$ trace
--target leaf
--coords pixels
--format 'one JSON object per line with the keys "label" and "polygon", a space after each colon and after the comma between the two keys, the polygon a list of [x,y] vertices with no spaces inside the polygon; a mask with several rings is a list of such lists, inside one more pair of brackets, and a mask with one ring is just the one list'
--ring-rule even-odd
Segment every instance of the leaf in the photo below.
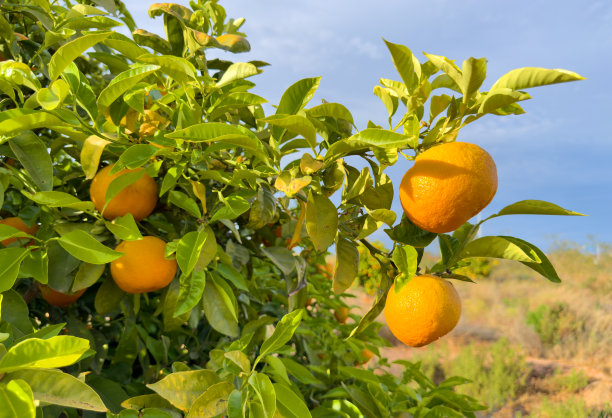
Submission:
{"label": "leaf", "polygon": [[0,399],[2,399],[3,413],[8,417],[31,418],[36,418],[36,409],[31,388],[22,380],[11,380],[6,384],[0,382]]}
{"label": "leaf", "polygon": [[186,418],[213,418],[218,416],[227,410],[228,405],[227,405],[230,394],[234,389],[234,384],[227,382],[220,382],[211,386],[199,397],[195,401],[189,410],[189,412],[186,416]]}
{"label": "leaf", "polygon": [[211,223],[221,219],[234,219],[247,211],[251,206],[247,200],[241,196],[235,194],[228,196],[225,200],[225,205],[215,212],[209,222]]}
{"label": "leaf", "polygon": [[69,208],[77,210],[89,211],[93,211],[94,207],[93,203],[90,201],[82,201],[70,194],[64,192],[52,191],[43,191],[27,197],[40,205],[44,205],[50,207],[60,207]]}
{"label": "leaf", "polygon": [[[194,268],[195,272],[201,271],[208,266],[211,261],[216,257],[217,249],[217,245],[215,235],[209,225],[205,229],[207,230],[207,234],[198,259]],[[219,267],[216,268],[219,270]]]}
{"label": "leaf", "polygon": [[254,65],[250,63],[234,63],[226,70],[220,80],[217,82],[216,87],[219,88],[226,86],[234,81],[250,77],[257,74],[262,72]]}
{"label": "leaf", "polygon": [[102,42],[111,35],[111,32],[103,32],[101,33],[92,33],[81,36],[63,45],[54,53],[49,62],[48,68],[49,78],[51,82],[55,81],[68,65],[71,63],[84,52],[98,43]]}
{"label": "leaf", "polygon": [[511,71],[500,77],[492,86],[491,90],[502,88],[509,88],[515,90],[520,90],[528,88],[553,84],[581,80],[585,79],[577,73],[562,69],[551,69],[532,67],[523,67]]}
{"label": "leaf", "polygon": [[312,176],[306,176],[295,178],[289,171],[284,171],[277,178],[273,186],[278,190],[284,193],[289,197],[293,196],[306,186],[312,181]]}
{"label": "leaf", "polygon": [[486,70],[487,62],[486,58],[480,58],[478,59],[471,57],[463,62],[463,78],[461,87],[464,97],[464,103],[471,99],[478,90],[486,78]]}
{"label": "leaf", "polygon": [[53,170],[51,158],[47,150],[47,146],[32,131],[26,131],[18,136],[10,139],[9,144],[11,149],[24,167],[34,182],[40,190],[47,191],[52,190],[53,176]]}
{"label": "leaf", "polygon": [[23,108],[25,109],[16,109],[4,110],[0,115],[0,135],[10,136],[14,136],[28,130],[42,128],[47,128],[52,129],[56,127],[70,126],[71,125],[54,114],[44,111],[39,111]]}
{"label": "leaf", "polygon": [[266,248],[262,248],[262,252],[272,261],[274,265],[278,267],[284,275],[288,276],[295,268],[295,258],[290,250],[285,247],[270,247]]}
{"label": "leaf", "polygon": [[276,208],[277,202],[272,191],[271,191],[269,187],[261,186],[260,187],[257,192],[257,196],[251,207],[249,214],[249,220],[247,227],[254,229],[259,229],[272,222],[277,213]]}
{"label": "leaf", "polygon": [[499,89],[492,90],[487,93],[478,110],[478,114],[483,114],[495,112],[496,110],[501,109],[518,101],[529,99],[529,95],[525,93],[516,91],[506,88],[497,88]]}
{"label": "leaf", "polygon": [[199,207],[195,201],[190,197],[184,193],[177,190],[172,190],[169,194],[169,202],[178,207],[188,212],[189,214],[198,219],[202,217]]}
{"label": "leaf", "polygon": [[6,248],[0,249],[0,293],[12,288],[18,275],[20,267],[21,261],[28,255],[29,251],[24,248]]}
{"label": "leaf", "polygon": [[288,418],[308,418],[312,416],[306,404],[303,399],[299,397],[296,393],[284,384],[280,383],[274,383],[273,385],[276,395],[276,407],[281,416]]}
{"label": "leaf", "polygon": [[98,106],[101,109],[109,107],[115,100],[141,80],[160,69],[159,65],[138,65],[131,69],[123,72],[116,76],[100,93],[97,100]]}
{"label": "leaf", "polygon": [[55,81],[47,88],[43,88],[39,90],[36,94],[36,98],[40,105],[46,110],[53,110],[59,106],[64,100],[69,92],[69,86],[65,81],[60,79]]}
{"label": "leaf", "polygon": [[224,353],[224,357],[237,366],[242,372],[249,373],[251,369],[250,361],[246,354],[239,350],[234,350]]}
{"label": "leaf", "polygon": [[338,227],[338,216],[336,207],[328,198],[322,195],[314,195],[310,190],[306,207],[306,227],[309,237],[317,251],[325,251],[334,242]]}
{"label": "leaf", "polygon": [[421,66],[418,60],[406,46],[392,43],[384,40],[392,56],[394,65],[408,89],[411,93],[418,85],[421,77]]}
{"label": "leaf", "polygon": [[531,254],[523,248],[505,237],[501,236],[486,236],[469,242],[457,256],[456,260],[474,257],[489,257],[506,259],[523,262],[540,262],[537,256]]}
{"label": "leaf", "polygon": [[132,35],[137,44],[150,48],[158,52],[163,55],[172,55],[172,48],[166,40],[155,34],[142,29],[137,29],[132,32]]}
{"label": "leaf", "polygon": [[283,94],[281,98],[275,114],[286,114],[290,115],[295,114],[300,110],[304,108],[311,99],[319,86],[321,77],[317,77],[313,78],[306,78],[298,81],[290,86]]}
{"label": "leaf", "polygon": [[26,277],[30,277],[43,284],[48,283],[48,276],[49,262],[47,252],[41,251],[29,251],[22,263],[19,273]]}
{"label": "leaf", "polygon": [[288,372],[300,382],[307,385],[312,385],[318,388],[326,388],[322,381],[316,378],[309,369],[292,359],[282,357],[280,359]]}
{"label": "leaf", "polygon": [[203,392],[220,381],[220,379],[214,371],[210,370],[194,370],[192,371],[186,371],[171,373],[158,382],[151,384],[147,384],[147,387],[169,401],[176,407],[186,412]]}
{"label": "leaf", "polygon": [[28,307],[20,294],[14,290],[11,289],[2,293],[1,304],[1,315],[2,321],[10,324],[15,336],[19,336],[31,334],[34,330],[29,318],[29,314]]}
{"label": "leaf", "polygon": [[125,255],[120,252],[114,251],[102,244],[91,235],[83,230],[76,229],[60,237],[58,242],[65,250],[78,259],[93,264],[102,264],[109,263]]}
{"label": "leaf", "polygon": [[315,173],[321,169],[326,165],[323,161],[318,159],[314,159],[310,154],[306,153],[305,152],[300,160],[300,169],[303,174],[309,175]]}
{"label": "leaf", "polygon": [[235,301],[233,298],[233,293],[230,294],[221,284],[221,280],[217,279],[213,276],[208,276],[212,279],[207,281],[203,294],[203,306],[206,317],[212,328],[223,334],[233,338],[237,338],[239,334],[238,322],[233,304]]}
{"label": "leaf", "polygon": [[176,252],[176,258],[182,273],[186,276],[192,272],[200,255],[204,243],[208,234],[208,230],[202,228],[201,230],[188,232],[179,240]]}
{"label": "leaf", "polygon": [[135,144],[126,149],[121,155],[113,167],[111,173],[116,173],[125,168],[131,169],[135,169],[140,167],[147,163],[160,149],[150,144]]}
{"label": "leaf", "polygon": [[333,278],[333,289],[335,293],[342,293],[351,286],[357,276],[359,261],[359,255],[356,244],[347,238],[342,234],[338,234],[336,242],[336,261]]}
{"label": "leaf", "polygon": [[41,368],[46,369],[64,367],[73,364],[78,361],[89,348],[89,341],[84,339],[71,336],[58,336],[46,339],[31,338],[23,341],[11,347],[5,355],[0,360],[0,373],[6,373],[27,368]]}
{"label": "leaf", "polygon": [[399,292],[403,286],[409,282],[416,273],[418,265],[418,253],[414,247],[408,245],[404,246],[397,246],[393,252],[392,259],[400,274],[395,281],[395,291]]}
{"label": "leaf", "polygon": [[224,263],[223,262],[219,262],[216,267],[216,269],[213,274],[218,274],[224,278],[229,281],[237,288],[244,291],[248,292],[249,290],[245,277],[236,269],[232,266]]}
{"label": "leaf", "polygon": [[267,375],[255,372],[248,379],[250,386],[254,391],[255,395],[262,407],[265,418],[273,418],[276,411],[276,396],[275,389]]}
{"label": "leaf", "polygon": [[267,355],[281,348],[290,341],[299,325],[305,313],[304,309],[298,309],[283,316],[279,322],[278,322],[272,335],[265,340],[262,344],[257,358],[253,367],[262,359]]}
{"label": "leaf", "polygon": [[323,104],[316,106],[306,110],[307,115],[314,118],[327,117],[331,117],[344,120],[352,124],[354,124],[353,116],[350,112],[344,105],[337,103],[323,103]]}
{"label": "leaf", "polygon": [[135,396],[126,400],[122,402],[121,406],[125,408],[132,409],[155,408],[161,408],[165,409],[172,408],[172,404],[168,401],[159,395],[155,393],[153,394],[147,394],[143,395]]}
{"label": "leaf", "polygon": [[424,54],[437,68],[441,70],[445,73],[455,82],[457,86],[463,86],[463,76],[461,71],[457,65],[451,60],[445,57],[426,53]]}
{"label": "leaf", "polygon": [[515,215],[519,214],[528,215],[550,215],[573,216],[587,216],[580,213],[568,210],[549,202],[538,200],[523,200],[507,206],[491,217],[507,215]]}
{"label": "leaf", "polygon": [[347,155],[358,154],[373,148],[381,148],[385,149],[394,148],[406,148],[412,146],[414,138],[406,135],[387,130],[372,128],[367,128],[348,138],[340,140],[332,144],[328,149],[325,156],[325,161],[330,162]]}
{"label": "leaf", "polygon": [[138,61],[159,66],[161,71],[181,83],[187,83],[196,80],[196,70],[192,63],[183,58],[174,56],[162,55],[164,56],[149,54],[138,56]]}
{"label": "leaf", "polygon": [[436,238],[438,234],[423,230],[410,221],[405,215],[402,215],[402,219],[400,223],[391,229],[385,229],[385,231],[392,240],[397,242],[415,247],[422,248],[427,246]]}
{"label": "leaf", "polygon": [[80,162],[86,177],[86,179],[92,179],[98,171],[99,162],[104,148],[111,142],[95,135],[90,135],[85,141],[81,150],[80,157]]}
{"label": "leaf", "polygon": [[72,285],[71,292],[75,293],[83,289],[85,289],[91,286],[98,281],[98,280],[102,275],[104,271],[106,266],[104,264],[98,265],[86,263],[81,263],[75,277],[74,281]]}
{"label": "leaf", "polygon": [[242,36],[228,33],[220,36],[216,37],[216,41],[225,49],[233,53],[238,53],[247,52],[251,50],[250,44],[246,38]]}
{"label": "leaf", "polygon": [[[286,115],[276,114],[260,120],[266,122],[271,125],[283,128],[293,133],[304,136],[304,137],[311,147],[316,147],[316,130],[313,124],[306,117],[299,115]],[[281,138],[277,137],[281,143],[283,142]]]}
{"label": "leaf", "polygon": [[95,297],[94,304],[95,309],[98,314],[103,315],[110,313],[117,307],[126,294],[115,284],[114,280],[106,279],[98,289]]}
{"label": "leaf", "polygon": [[527,253],[531,254],[532,257],[539,262],[529,262],[521,261],[521,263],[537,272],[550,281],[556,283],[560,283],[561,281],[553,265],[542,251],[536,246],[518,238],[513,237],[503,236],[506,240],[510,241],[521,248]]}
{"label": "leaf", "polygon": [[48,370],[22,370],[9,373],[5,378],[9,380],[16,379],[21,379],[27,382],[32,389],[36,401],[68,407],[100,412],[106,412],[107,410],[99,395],[89,386],[77,378],[69,374],[56,370]]}
{"label": "leaf", "polygon": [[183,273],[180,278],[181,285],[179,297],[174,314],[175,318],[189,312],[198,304],[202,297],[205,287],[206,279],[206,275],[204,271],[198,272],[194,272],[188,276]]}
{"label": "leaf", "polygon": [[136,240],[142,239],[142,236],[139,230],[138,226],[131,213],[127,213],[127,214],[113,219],[112,221],[105,221],[106,226],[113,234],[117,239],[125,241]]}

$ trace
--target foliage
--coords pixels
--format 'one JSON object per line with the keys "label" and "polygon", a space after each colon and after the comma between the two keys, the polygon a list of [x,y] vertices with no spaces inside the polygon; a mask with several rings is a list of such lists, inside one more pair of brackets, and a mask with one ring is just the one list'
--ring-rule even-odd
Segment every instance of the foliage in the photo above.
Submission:
{"label": "foliage", "polygon": [[558,303],[553,305],[543,304],[534,310],[528,312],[526,319],[527,324],[532,326],[540,338],[543,344],[551,346],[560,343],[567,337],[583,330],[584,326],[567,304],[563,303]]}
{"label": "foliage", "polygon": [[[374,295],[379,287],[381,282],[383,280],[383,272],[381,271],[380,264],[377,260],[364,245],[358,245],[359,259],[359,265],[357,278],[358,282],[365,290],[369,295]],[[383,243],[381,242],[375,241],[370,244],[378,250],[382,252],[388,252]]]}
{"label": "foliage", "polygon": [[577,417],[581,417],[606,418],[612,415],[612,410],[608,408],[608,410],[595,410],[597,409],[587,407],[585,401],[577,397],[571,397],[561,402],[553,402],[549,400],[545,400],[539,408],[530,416],[537,417],[554,418]]}
{"label": "foliage", "polygon": [[[428,53],[423,64],[406,47],[386,42],[402,81],[383,79],[374,91],[388,110],[390,131],[370,122],[367,128],[353,134],[355,123],[349,109],[336,102],[307,107],[319,84],[319,78],[302,79],[287,88],[272,116],[264,113],[265,99],[248,91],[256,85],[250,80],[268,64],[258,61],[235,63],[214,57],[215,51],[244,52],[251,47],[240,29],[245,19],[229,19],[216,0],[191,1],[190,8],[160,2],[151,6],[149,16],[163,18],[166,38],[137,28],[121,1],[93,0],[80,3],[21,0],[0,4],[0,85],[0,217],[19,216],[28,226],[41,225],[35,236],[0,224],[0,242],[21,236],[29,240],[0,247],[0,392],[23,417],[77,415],[76,409],[132,416],[276,416],[372,416],[410,414],[417,416],[471,416],[483,406],[453,389],[467,381],[455,376],[435,386],[411,362],[399,362],[405,371],[399,380],[387,372],[384,359],[377,373],[359,367],[365,347],[374,352],[385,343],[377,335],[376,320],[393,279],[410,280],[423,253],[422,249],[438,237],[442,258],[431,270],[442,277],[463,278],[452,272],[472,257],[498,257],[519,261],[552,281],[560,280],[546,256],[533,245],[514,237],[476,237],[479,226],[466,223],[451,235],[425,232],[390,210],[395,187],[384,171],[403,155],[410,159],[438,143],[453,141],[462,127],[486,115],[522,114],[518,102],[529,98],[525,88],[582,79],[570,71],[529,68],[513,70],[496,81],[489,91],[479,91],[486,74],[486,60],[469,58],[460,69],[452,60]],[[88,187],[99,168],[112,164],[114,170],[143,168],[159,185],[159,200],[153,214],[138,222],[131,214],[105,220],[89,199]],[[143,235],[164,238],[166,258],[176,258],[180,273],[161,291],[129,296],[118,288],[105,265],[123,256],[114,249],[120,241],[139,240]],[[353,314],[351,322],[339,325],[330,312],[346,305],[344,292],[357,277],[359,241],[378,261],[382,273],[375,304],[363,318]],[[514,203],[489,218],[516,214],[579,215],[550,203],[531,200]],[[39,282],[64,293],[88,290],[68,309],[52,307],[36,296]],[[385,225],[394,243],[393,258],[370,244],[366,238]],[[142,171],[115,178],[104,195],[108,201],[141,177]],[[336,258],[332,282],[317,269],[333,244]],[[391,124],[401,102],[406,110],[395,127]],[[351,161],[358,157],[369,166],[358,170]],[[121,25],[128,27],[131,37],[112,30]],[[430,96],[436,89],[452,93]],[[338,206],[329,199],[337,191]],[[307,307],[310,296],[317,302]]]}
{"label": "foliage", "polygon": [[584,389],[589,383],[587,374],[583,370],[579,370],[573,369],[569,374],[563,374],[558,368],[552,378],[551,384],[555,387],[557,391],[565,391],[574,393]]}
{"label": "foliage", "polygon": [[524,386],[529,373],[529,368],[526,363],[524,355],[510,347],[507,339],[503,338],[486,348],[473,345],[463,347],[455,358],[442,364],[447,375],[462,375],[473,382],[464,386],[461,391],[472,396],[477,396],[485,402],[491,410],[495,410],[502,406],[508,401],[516,398]]}

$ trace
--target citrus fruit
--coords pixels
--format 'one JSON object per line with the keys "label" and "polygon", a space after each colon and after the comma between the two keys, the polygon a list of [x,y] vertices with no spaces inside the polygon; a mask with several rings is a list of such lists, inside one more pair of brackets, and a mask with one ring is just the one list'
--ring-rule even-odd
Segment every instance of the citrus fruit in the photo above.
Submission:
{"label": "citrus fruit", "polygon": [[394,336],[408,346],[419,347],[430,343],[445,335],[455,327],[459,320],[461,312],[461,301],[453,285],[447,280],[428,274],[414,277],[396,293],[394,284],[390,287],[385,306],[385,316],[387,324]]}
{"label": "citrus fruit", "polygon": [[117,285],[125,292],[135,294],[155,291],[166,287],[173,279],[177,270],[177,261],[164,258],[165,242],[157,237],[145,236],[141,240],[131,241],[123,241],[115,249],[125,255],[111,262],[111,275]]}
{"label": "citrus fruit", "polygon": [[50,305],[58,307],[66,307],[72,304],[82,296],[86,289],[83,289],[73,294],[66,294],[55,290],[49,286],[43,285],[39,283],[38,286],[40,290],[42,296]]}
{"label": "citrus fruit", "polygon": [[349,314],[349,309],[346,307],[341,307],[337,309],[336,309],[334,313],[334,315],[337,321],[343,324],[347,321]]}
{"label": "citrus fruit", "polygon": [[[131,213],[136,221],[140,221],[149,215],[156,208],[158,188],[155,180],[145,173],[140,179],[124,188],[110,201],[103,212],[103,216],[107,219],[111,219]],[[90,197],[96,208],[100,213],[104,208],[105,202],[105,196],[111,182],[118,177],[129,172],[144,170],[142,167],[135,170],[124,169],[114,174],[109,174],[113,166],[112,164],[99,171],[93,179],[90,188]]]}
{"label": "citrus fruit", "polygon": [[475,144],[460,142],[452,142],[433,147],[417,156],[414,165],[407,171],[402,180],[399,191],[400,200],[406,216],[415,224],[424,230],[436,233],[445,233],[455,230],[486,207],[495,195],[498,185],[496,166],[491,156],[484,150]]}
{"label": "citrus fruit", "polygon": [[[38,226],[34,224],[31,228],[25,224],[21,218],[17,217],[7,217],[9,218],[0,219],[0,224],[4,224],[10,226],[28,234],[33,235],[37,232]],[[7,246],[12,243],[18,240],[22,241],[27,238],[9,238],[1,242],[2,245]]]}

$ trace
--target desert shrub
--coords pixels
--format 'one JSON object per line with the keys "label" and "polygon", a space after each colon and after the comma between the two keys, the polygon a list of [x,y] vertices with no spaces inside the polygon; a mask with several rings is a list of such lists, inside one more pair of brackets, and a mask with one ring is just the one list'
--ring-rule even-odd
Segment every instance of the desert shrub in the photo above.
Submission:
{"label": "desert shrub", "polygon": [[571,372],[567,374],[563,374],[558,368],[551,380],[552,385],[556,390],[575,393],[586,387],[588,384],[588,377],[583,370],[571,370]]}
{"label": "desert shrub", "polygon": [[566,303],[558,303],[553,305],[543,304],[534,310],[528,312],[526,319],[528,325],[531,325],[539,336],[543,344],[550,346],[559,344],[567,337],[578,332],[584,332],[584,325],[582,322]]}

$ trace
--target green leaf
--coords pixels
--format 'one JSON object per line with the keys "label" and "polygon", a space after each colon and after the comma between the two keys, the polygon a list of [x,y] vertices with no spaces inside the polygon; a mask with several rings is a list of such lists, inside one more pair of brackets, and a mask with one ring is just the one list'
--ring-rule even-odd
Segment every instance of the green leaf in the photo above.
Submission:
{"label": "green leaf", "polygon": [[315,386],[319,388],[324,388],[325,386],[322,381],[316,378],[309,369],[292,359],[288,358],[281,358],[281,360],[288,372],[300,382],[307,385],[311,385]]}
{"label": "green leaf", "polygon": [[314,118],[327,117],[331,117],[344,120],[354,125],[353,117],[351,113],[344,105],[337,103],[323,103],[323,104],[316,106],[306,110],[307,115]]}
{"label": "green leaf", "polygon": [[430,123],[442,112],[451,104],[452,98],[445,94],[437,96],[433,96],[431,99],[430,108]]}
{"label": "green leaf", "polygon": [[[0,115],[0,135],[13,136],[28,130],[42,128],[47,128],[52,129],[56,127],[70,126],[71,125],[54,114],[44,111],[25,109],[16,109],[4,110]],[[31,137],[29,133],[27,134]]]}
{"label": "green leaf", "polygon": [[122,402],[121,406],[125,408],[132,409],[157,408],[169,409],[173,408],[171,403],[159,395],[155,393],[156,394],[150,394],[135,396],[126,400]]}
{"label": "green leaf", "polygon": [[486,58],[480,58],[478,59],[471,57],[463,62],[463,77],[461,87],[464,97],[464,103],[465,103],[474,96],[486,78],[486,70],[487,62]]}
{"label": "green leaf", "polygon": [[172,49],[170,45],[166,40],[155,34],[142,29],[137,29],[131,33],[137,44],[148,47],[158,52],[163,55],[172,55]]}
{"label": "green leaf", "polygon": [[187,276],[192,272],[200,255],[204,243],[208,234],[208,230],[202,228],[201,230],[188,232],[179,240],[176,252],[176,258],[182,273]]}
{"label": "green leaf", "polygon": [[203,392],[220,381],[220,379],[214,371],[210,370],[195,370],[191,371],[186,371],[171,373],[161,380],[152,384],[147,384],[147,387],[169,401],[176,407],[183,411],[187,411]]}
{"label": "green leaf", "polygon": [[146,54],[138,57],[138,61],[150,64],[154,64],[159,66],[161,71],[181,83],[187,83],[196,79],[196,68],[187,60],[180,57],[166,55],[162,56],[150,54]]}
{"label": "green leaf", "polygon": [[77,378],[69,374],[56,370],[48,370],[22,370],[9,373],[5,378],[9,380],[16,379],[22,379],[31,387],[36,401],[44,402],[49,404],[100,412],[106,412],[107,409],[98,394],[89,386]]}
{"label": "green leaf", "polygon": [[5,355],[0,360],[0,373],[6,373],[27,368],[46,369],[64,367],[73,364],[78,361],[89,348],[89,341],[84,339],[71,336],[58,336],[47,339],[43,339],[33,338],[25,340],[11,347]]}
{"label": "green leaf", "polygon": [[256,396],[262,406],[265,418],[273,418],[276,411],[276,396],[275,389],[268,376],[262,373],[255,372],[249,377],[248,381]]}
{"label": "green leaf", "polygon": [[238,322],[234,305],[235,301],[233,292],[229,291],[221,285],[221,281],[213,276],[208,276],[212,279],[207,281],[203,295],[203,304],[204,312],[210,324],[214,329],[223,334],[233,338],[237,338],[239,334]]}
{"label": "green leaf", "polygon": [[64,192],[52,191],[42,191],[28,197],[33,201],[41,205],[44,205],[50,207],[63,207],[78,210],[93,211],[94,207],[93,203],[90,201],[82,201],[70,194]]}
{"label": "green leaf", "polygon": [[133,169],[141,167],[149,161],[160,149],[150,144],[135,144],[126,149],[121,155],[113,167],[111,173],[116,173],[124,168]]}
{"label": "green leaf", "polygon": [[131,213],[127,213],[126,215],[122,216],[116,218],[111,221],[105,221],[106,226],[113,234],[117,239],[126,241],[133,240],[139,240],[143,238],[139,230],[138,226]]}
{"label": "green leaf", "polygon": [[102,264],[109,263],[123,256],[123,253],[112,250],[101,243],[88,233],[82,230],[76,229],[58,238],[58,242],[65,250],[78,259],[91,264]]}
{"label": "green leaf", "polygon": [[288,418],[310,418],[312,416],[304,400],[298,396],[295,392],[285,385],[281,383],[274,383],[273,385],[276,395],[276,407],[281,416]]}
{"label": "green leaf", "polygon": [[342,234],[338,234],[336,242],[336,261],[333,279],[333,288],[335,293],[342,293],[351,286],[357,276],[359,261],[359,255],[356,244],[347,238]]}
{"label": "green leaf", "polygon": [[538,257],[505,237],[501,236],[486,236],[469,242],[457,256],[456,259],[462,259],[474,257],[489,257],[513,260],[523,262],[534,262],[538,263],[540,261]]}
{"label": "green leaf", "polygon": [[40,190],[47,191],[52,190],[53,176],[53,170],[51,158],[47,150],[47,146],[43,142],[37,135],[30,131],[27,131],[9,140],[9,144],[13,152],[19,160]]}
{"label": "green leaf", "polygon": [[341,374],[350,379],[355,379],[367,384],[381,385],[381,381],[373,371],[355,368],[356,367],[339,366],[338,370]]}
{"label": "green leaf", "polygon": [[244,414],[242,407],[242,393],[237,390],[233,390],[230,394],[228,398],[227,410],[228,418],[243,418]]}
{"label": "green leaf", "polygon": [[100,92],[97,102],[98,104],[98,108],[105,108],[109,106],[119,97],[125,92],[137,83],[151,74],[160,69],[160,67],[156,65],[139,65],[118,75]]}
{"label": "green leaf", "polygon": [[18,275],[21,263],[27,256],[29,252],[26,248],[6,248],[0,249],[0,293],[12,288]]}
{"label": "green leaf", "polygon": [[26,277],[30,277],[43,284],[48,283],[48,277],[49,261],[47,252],[43,251],[29,251],[22,263],[19,273]]}
{"label": "green leaf", "polygon": [[29,318],[29,314],[28,307],[20,294],[14,290],[11,289],[2,293],[1,308],[1,315],[2,321],[10,324],[13,329],[14,333],[18,336],[30,334],[34,331],[33,326]]}
{"label": "green leaf", "polygon": [[[304,136],[304,137],[311,147],[316,147],[316,130],[313,124],[306,117],[299,115],[284,115],[276,113],[278,114],[259,120],[266,122],[271,125],[283,128],[293,133]],[[277,138],[282,143],[281,138]]]}
{"label": "green leaf", "polygon": [[234,389],[234,384],[227,382],[220,382],[209,387],[202,395],[197,398],[189,410],[189,412],[186,416],[186,418],[213,418],[218,416],[227,410],[229,396]]}
{"label": "green leaf", "polygon": [[206,282],[206,275],[204,271],[199,272],[194,272],[188,276],[183,273],[180,278],[181,286],[179,296],[174,314],[175,318],[191,311],[198,303],[201,299],[203,294]]}
{"label": "green leaf", "polygon": [[321,77],[317,77],[313,78],[306,78],[298,81],[290,86],[283,94],[281,98],[275,114],[297,114],[299,110],[303,109],[313,96],[319,86]]}
{"label": "green leaf", "polygon": [[119,304],[126,294],[115,284],[114,280],[107,279],[103,281],[101,286],[99,287],[95,297],[94,306],[97,313],[101,315],[107,314],[113,311]]}
{"label": "green leaf", "polygon": [[236,269],[232,266],[221,262],[217,264],[214,274],[218,274],[229,281],[237,288],[248,292],[249,290],[245,277]]}
{"label": "green leaf", "polygon": [[[208,225],[206,228],[207,234],[199,257],[193,270],[197,272],[201,271],[208,266],[211,261],[213,261],[216,256],[217,252],[217,246],[216,239],[214,233]],[[219,265],[216,270],[219,271]]]}
{"label": "green leaf", "polygon": [[406,46],[392,43],[384,40],[392,56],[394,65],[408,89],[411,93],[418,85],[421,77],[421,66],[418,60]]}
{"label": "green leaf", "polygon": [[6,384],[0,382],[0,398],[2,401],[3,411],[3,415],[7,417],[32,418],[36,418],[36,407],[34,403],[33,394],[31,388],[22,380],[11,380]]}
{"label": "green leaf", "polygon": [[202,217],[199,207],[195,201],[190,197],[184,193],[177,190],[172,190],[169,194],[169,202],[178,207],[188,212],[189,214],[198,219]]}
{"label": "green leaf", "polygon": [[523,200],[507,206],[490,218],[505,215],[515,215],[519,214],[528,215],[550,215],[573,216],[587,216],[580,213],[568,210],[549,202],[538,200]]}
{"label": "green leaf", "polygon": [[72,285],[71,292],[75,293],[83,289],[85,289],[91,286],[98,281],[98,280],[102,275],[105,269],[106,265],[102,264],[99,265],[86,263],[81,263],[75,277],[74,281]]}
{"label": "green leaf", "polygon": [[69,86],[65,81],[60,79],[55,81],[47,88],[43,88],[38,91],[36,95],[37,100],[40,104],[45,110],[53,110],[62,104],[69,92]]}
{"label": "green leaf", "polygon": [[68,65],[71,63],[84,52],[98,43],[102,42],[111,35],[111,32],[103,32],[101,33],[92,33],[85,35],[83,35],[61,46],[52,56],[48,66],[49,77],[51,81],[55,81]]}
{"label": "green leaf", "polygon": [[340,140],[334,143],[329,147],[325,156],[325,161],[330,162],[348,155],[361,153],[364,151],[368,151],[372,148],[381,148],[385,149],[394,148],[405,148],[413,146],[414,138],[406,135],[386,130],[373,128],[369,128],[361,131],[348,138]]}
{"label": "green leaf", "polygon": [[447,75],[455,82],[457,86],[463,86],[463,75],[461,71],[457,65],[451,60],[445,57],[431,54],[423,53],[432,63],[436,67],[441,70]]}
{"label": "green leaf", "polygon": [[418,253],[414,247],[406,245],[407,246],[397,246],[393,252],[392,258],[395,265],[401,274],[395,279],[395,291],[399,292],[403,286],[409,282],[416,273],[418,265]]}
{"label": "green leaf", "polygon": [[285,247],[269,247],[267,248],[262,248],[262,252],[280,269],[283,274],[287,276],[291,274],[295,267],[295,258],[290,250]]}
{"label": "green leaf", "polygon": [[250,360],[246,354],[239,350],[234,350],[224,353],[224,357],[237,366],[242,372],[249,373],[251,370]]}
{"label": "green leaf", "polygon": [[228,196],[225,200],[225,205],[215,212],[209,222],[211,223],[221,219],[234,219],[247,211],[251,206],[247,200],[241,196],[235,194]]}
{"label": "green leaf", "polygon": [[249,221],[247,226],[252,229],[258,229],[262,228],[273,221],[277,212],[276,210],[277,202],[272,191],[266,186],[260,186],[257,192],[257,196],[255,201],[252,205],[249,214]]}
{"label": "green leaf", "polygon": [[373,92],[383,103],[388,113],[389,119],[389,123],[391,126],[391,121],[393,116],[396,112],[398,107],[398,99],[395,95],[390,93],[389,89],[386,89],[379,86],[374,86]]}
{"label": "green leaf", "polygon": [[400,223],[391,229],[385,229],[385,231],[392,240],[397,242],[419,248],[423,248],[429,245],[437,236],[438,234],[423,230],[410,221],[404,214]]}
{"label": "green leaf", "polygon": [[506,236],[502,237],[518,246],[526,253],[530,254],[532,258],[538,262],[521,261],[521,263],[534,270],[550,281],[556,283],[560,283],[561,281],[553,265],[542,251],[536,246],[518,238]]}
{"label": "green leaf", "polygon": [[338,217],[337,210],[333,203],[326,197],[322,195],[313,195],[311,190],[308,196],[306,208],[306,227],[309,237],[317,251],[325,251],[334,242],[338,227]]}
{"label": "green leaf", "polygon": [[87,179],[92,179],[98,171],[99,162],[104,148],[111,142],[95,135],[90,135],[85,141],[81,150],[80,157],[80,162]]}
{"label": "green leaf", "polygon": [[531,67],[525,67],[512,70],[501,77],[492,85],[491,90],[502,88],[509,88],[513,90],[520,90],[528,88],[553,84],[581,80],[585,79],[577,73],[562,69],[551,69]]}
{"label": "green leaf", "polygon": [[478,110],[478,114],[482,114],[491,113],[510,105],[518,101],[526,100],[532,98],[528,94],[506,88],[497,88],[497,89],[489,91],[484,98]]}
{"label": "green leaf", "polygon": [[268,354],[273,352],[281,348],[290,341],[299,325],[305,312],[304,309],[298,309],[283,316],[279,322],[278,322],[272,335],[263,342],[260,349],[259,355],[255,363],[256,364]]}
{"label": "green leaf", "polygon": [[255,65],[248,63],[234,63],[225,71],[223,75],[219,81],[216,85],[217,89],[223,87],[237,80],[243,79],[261,73],[261,71]]}

